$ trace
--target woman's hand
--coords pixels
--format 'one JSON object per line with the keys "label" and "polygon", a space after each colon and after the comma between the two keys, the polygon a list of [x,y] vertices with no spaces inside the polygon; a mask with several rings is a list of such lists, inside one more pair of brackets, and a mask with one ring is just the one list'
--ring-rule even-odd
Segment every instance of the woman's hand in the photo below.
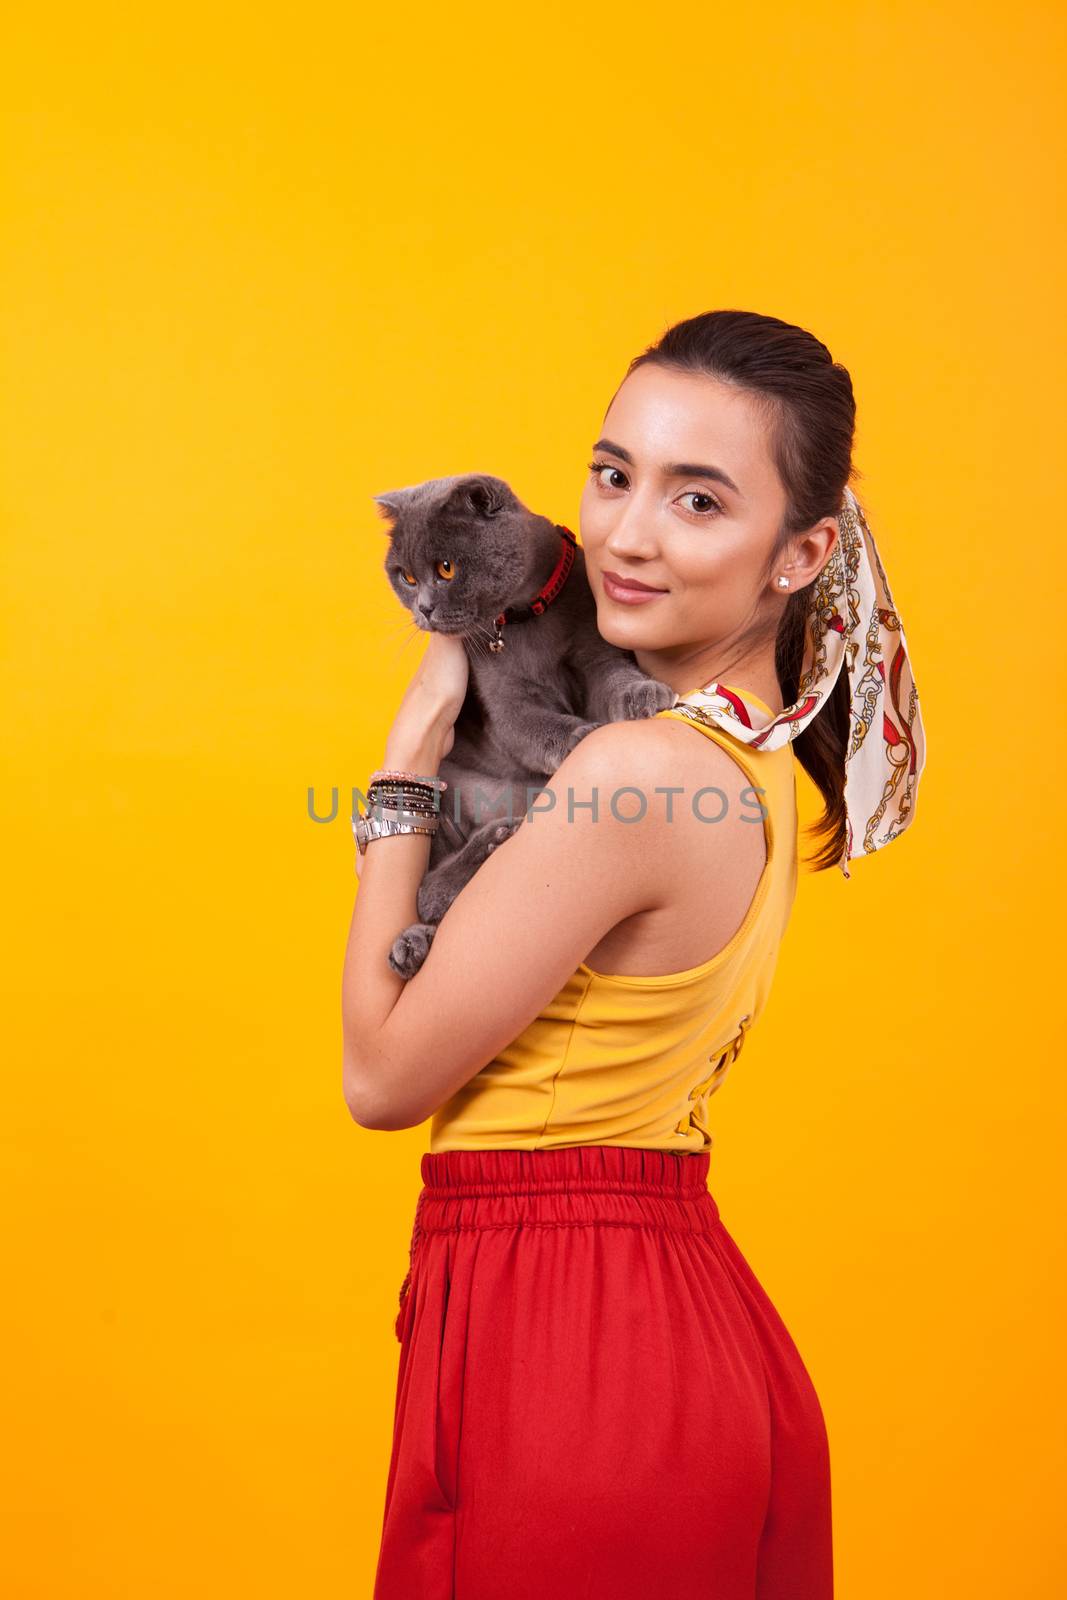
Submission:
{"label": "woman's hand", "polygon": [[407,688],[388,737],[383,765],[435,775],[440,762],[451,750],[454,742],[454,724],[466,697],[469,675],[469,661],[461,636],[433,632],[416,671]]}
{"label": "woman's hand", "polygon": [[[386,742],[382,767],[416,772],[428,777],[435,777],[441,762],[454,744],[454,724],[465,699],[469,675],[469,661],[461,637],[436,632],[431,634],[420,663],[406,690]],[[361,879],[363,859],[357,849],[355,863],[356,878]]]}

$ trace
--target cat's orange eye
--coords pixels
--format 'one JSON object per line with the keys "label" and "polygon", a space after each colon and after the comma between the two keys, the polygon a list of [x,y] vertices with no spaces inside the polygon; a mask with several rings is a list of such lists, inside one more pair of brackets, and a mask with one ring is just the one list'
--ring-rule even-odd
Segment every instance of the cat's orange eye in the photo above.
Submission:
{"label": "cat's orange eye", "polygon": [[455,567],[451,560],[447,558],[436,561],[436,570],[439,576],[450,582],[455,575]]}
{"label": "cat's orange eye", "polygon": [[409,585],[415,585],[416,581],[415,575],[407,569],[399,569],[402,580]]}

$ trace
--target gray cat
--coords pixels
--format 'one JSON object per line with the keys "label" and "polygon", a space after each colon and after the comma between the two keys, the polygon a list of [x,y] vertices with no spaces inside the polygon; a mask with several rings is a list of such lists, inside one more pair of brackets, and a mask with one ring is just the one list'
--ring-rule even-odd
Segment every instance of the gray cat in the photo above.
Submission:
{"label": "gray cat", "polygon": [[601,723],[650,716],[674,703],[673,690],[642,672],[631,653],[611,645],[599,634],[582,551],[569,531],[524,506],[506,482],[489,474],[472,473],[433,480],[373,497],[391,525],[385,567],[392,587],[420,629],[462,635],[470,663],[469,689],[455,725],[454,745],[438,771],[447,784],[426,872],[417,894],[418,921],[399,934],[388,955],[391,968],[406,980],[419,970],[444,912],[493,849],[519,826],[531,801],[579,741]]}

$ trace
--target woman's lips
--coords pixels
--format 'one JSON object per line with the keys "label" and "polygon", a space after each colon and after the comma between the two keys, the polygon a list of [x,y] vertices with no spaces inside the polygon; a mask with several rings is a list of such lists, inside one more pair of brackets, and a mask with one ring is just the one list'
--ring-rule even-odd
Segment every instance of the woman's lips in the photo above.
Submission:
{"label": "woman's lips", "polygon": [[663,595],[667,591],[638,584],[635,580],[629,580],[619,575],[606,571],[601,574],[606,597],[624,604],[638,604],[653,600]]}

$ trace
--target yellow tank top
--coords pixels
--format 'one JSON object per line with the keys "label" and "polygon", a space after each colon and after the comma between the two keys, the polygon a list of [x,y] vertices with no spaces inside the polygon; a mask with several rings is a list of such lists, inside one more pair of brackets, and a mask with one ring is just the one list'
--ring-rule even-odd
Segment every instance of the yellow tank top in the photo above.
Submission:
{"label": "yellow tank top", "polygon": [[[713,1144],[707,1118],[709,1098],[719,1087],[766,1003],[795,894],[798,874],[798,836],[794,758],[790,742],[775,751],[755,750],[671,707],[657,714],[682,720],[725,748],[761,793],[767,859],[748,911],[730,941],[706,962],[678,972],[652,976],[612,975],[581,964],[553,999],[520,1035],[434,1113],[430,1133],[430,1151],[479,1148],[535,1149],[583,1144],[608,1144],[701,1153]],[[748,690],[747,696],[772,712]]]}

